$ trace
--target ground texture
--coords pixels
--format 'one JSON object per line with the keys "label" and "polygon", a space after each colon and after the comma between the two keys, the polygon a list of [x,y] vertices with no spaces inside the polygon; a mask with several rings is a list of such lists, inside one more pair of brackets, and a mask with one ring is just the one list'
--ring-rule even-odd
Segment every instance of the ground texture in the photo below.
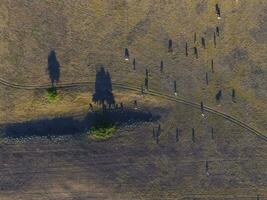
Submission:
{"label": "ground texture", "polygon": [[[267,154],[267,143],[247,130],[216,115],[206,113],[203,118],[199,109],[131,91],[115,89],[114,94],[118,102],[124,102],[125,107],[133,107],[133,101],[138,100],[138,110],[147,111],[161,117],[155,122],[130,123],[120,127],[115,137],[105,142],[96,142],[72,136],[63,136],[51,139],[34,137],[22,139],[6,138],[2,127],[37,120],[71,117],[79,120],[87,114],[92,97],[93,85],[58,90],[60,100],[50,104],[45,97],[45,89],[22,90],[2,85],[5,80],[20,86],[50,84],[49,66],[49,56],[54,50],[56,59],[60,67],[59,83],[94,82],[97,68],[103,67],[110,72],[113,83],[139,87],[144,83],[146,69],[148,70],[149,88],[164,93],[173,95],[173,85],[176,80],[178,97],[198,103],[202,101],[207,105],[221,112],[229,114],[253,127],[263,134],[267,135],[267,77],[266,55],[267,47],[267,2],[263,0],[146,0],[142,1],[138,0],[36,0],[0,0],[0,122],[1,126],[0,165],[0,200],[93,199],[256,199],[258,193],[261,200],[267,197],[267,172],[266,168]],[[159,123],[163,128],[157,145],[152,135],[152,131]],[[220,5],[222,19],[218,20],[214,10],[216,2]],[[175,142],[175,128],[181,129],[180,142]],[[126,62],[123,58],[126,46],[130,53],[130,60]],[[221,89],[223,93],[220,103],[215,100],[215,95]],[[173,43],[173,51],[168,53],[168,42],[171,38]],[[233,102],[231,96],[232,89],[236,90],[236,97]],[[215,27],[219,28],[215,44],[214,39]],[[195,127],[195,143],[193,143],[191,133]],[[211,138],[211,127],[214,127],[214,139]],[[198,48],[198,59],[194,53],[194,47]],[[160,72],[160,62],[163,61],[163,71]],[[134,57],[136,62],[135,71],[132,64]],[[205,79],[206,72],[209,80],[208,86]],[[206,161],[208,161],[208,175],[206,169]],[[186,44],[189,49],[186,56]],[[201,38],[206,42],[204,47]],[[214,72],[211,67],[212,59]]]}

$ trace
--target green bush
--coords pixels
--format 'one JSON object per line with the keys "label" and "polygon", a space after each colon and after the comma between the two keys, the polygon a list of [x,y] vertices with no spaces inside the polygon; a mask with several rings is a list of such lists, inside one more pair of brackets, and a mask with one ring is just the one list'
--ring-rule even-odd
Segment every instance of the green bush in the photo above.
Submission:
{"label": "green bush", "polygon": [[116,130],[116,126],[111,124],[106,126],[100,127],[95,127],[97,126],[92,127],[90,131],[90,135],[89,135],[91,139],[98,140],[98,141],[100,140],[104,140],[108,139],[113,136]]}
{"label": "green bush", "polygon": [[93,126],[90,130],[89,136],[91,139],[98,140],[104,140],[108,139],[113,136],[116,130],[116,128],[115,124],[110,121],[105,114],[98,114],[98,117],[97,115],[96,120]]}
{"label": "green bush", "polygon": [[45,95],[45,96],[47,99],[49,103],[51,103],[55,102],[59,99],[58,96],[57,89],[54,87],[50,87],[52,88],[47,89]]}

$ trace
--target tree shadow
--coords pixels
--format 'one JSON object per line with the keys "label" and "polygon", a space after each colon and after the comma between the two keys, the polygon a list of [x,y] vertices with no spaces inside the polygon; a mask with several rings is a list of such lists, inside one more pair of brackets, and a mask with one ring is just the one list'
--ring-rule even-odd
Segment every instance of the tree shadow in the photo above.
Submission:
{"label": "tree shadow", "polygon": [[58,61],[56,56],[56,52],[53,50],[51,51],[50,52],[48,56],[48,69],[47,67],[49,74],[49,75],[51,82],[53,88],[54,86],[54,84],[58,82],[60,77],[60,65]]}
{"label": "tree shadow", "polygon": [[114,96],[112,92],[112,88],[111,77],[108,71],[106,72],[104,68],[102,67],[97,71],[96,76],[95,84],[95,88],[93,96],[93,102],[104,105],[106,103],[109,105],[113,105],[115,104],[115,100]]}
{"label": "tree shadow", "polygon": [[55,136],[70,135],[81,132],[82,128],[80,122],[72,117],[61,117],[63,118],[45,119],[44,119],[29,121],[18,123],[14,123],[5,125],[3,129],[4,136],[7,137],[17,138],[33,136],[46,136],[51,135]]}
{"label": "tree shadow", "polygon": [[6,124],[1,127],[0,128],[3,136],[9,138],[19,138],[37,136],[54,136],[75,135],[79,135],[85,133],[93,126],[98,123],[98,121],[102,119],[103,115],[106,117],[104,118],[113,123],[117,126],[129,125],[140,122],[152,122],[160,119],[160,115],[154,115],[150,112],[140,111],[128,108],[123,110],[119,109],[114,109],[108,110],[103,114],[103,111],[95,112],[90,112],[83,118],[76,118],[71,116],[67,117],[63,117],[51,119],[43,119],[23,122],[21,123],[16,123]]}

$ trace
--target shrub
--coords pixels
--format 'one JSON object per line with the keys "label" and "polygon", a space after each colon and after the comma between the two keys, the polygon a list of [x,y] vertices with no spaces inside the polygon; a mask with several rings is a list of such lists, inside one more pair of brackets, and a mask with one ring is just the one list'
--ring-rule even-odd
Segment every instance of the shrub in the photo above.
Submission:
{"label": "shrub", "polygon": [[58,90],[54,87],[50,87],[52,88],[47,89],[45,95],[45,96],[50,104],[51,103],[52,103],[58,100],[59,98],[57,91]]}
{"label": "shrub", "polygon": [[104,124],[101,126],[95,126],[91,128],[89,136],[91,139],[99,141],[104,140],[111,138],[114,134],[116,130],[116,126],[112,124]]}
{"label": "shrub", "polygon": [[91,129],[90,130],[89,136],[91,139],[99,141],[108,139],[113,136],[116,131],[116,127],[114,123],[112,122],[111,121],[106,115],[102,113],[98,113],[96,117],[96,121],[94,123]]}

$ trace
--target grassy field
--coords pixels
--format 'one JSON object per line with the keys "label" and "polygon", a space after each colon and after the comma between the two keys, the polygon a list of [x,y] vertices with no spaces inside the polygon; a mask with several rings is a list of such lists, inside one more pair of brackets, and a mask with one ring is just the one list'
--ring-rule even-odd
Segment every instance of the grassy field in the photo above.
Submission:
{"label": "grassy field", "polygon": [[[244,199],[256,199],[256,195],[266,196],[266,163],[267,157],[266,150],[267,146],[266,142],[258,138],[247,131],[217,116],[206,113],[203,119],[200,110],[168,102],[161,102],[153,98],[144,97],[140,100],[139,109],[147,109],[154,115],[161,115],[159,121],[148,123],[136,123],[119,127],[115,135],[104,143],[72,136],[53,137],[50,141],[46,137],[38,138],[33,137],[22,139],[3,139],[1,143],[1,199],[7,200],[16,198],[23,199],[175,199],[183,197],[187,199]],[[162,129],[158,145],[152,136],[152,127],[157,128],[160,122]],[[180,128],[179,142],[175,142],[175,128]],[[195,143],[192,143],[191,128],[195,128]],[[151,107],[151,100],[160,103],[155,107]],[[131,107],[132,98],[128,96],[128,107]],[[214,127],[214,140],[211,136],[211,127]],[[209,176],[207,176],[205,165],[207,160]],[[142,98],[134,94],[133,99]]]}
{"label": "grassy field", "polygon": [[[103,67],[111,73],[112,82],[140,87],[144,82],[146,68],[149,72],[149,88],[164,93],[173,94],[173,81],[177,82],[178,96],[197,103],[203,101],[205,105],[234,116],[267,135],[267,95],[266,36],[267,2],[263,0],[126,0],[41,0],[36,1],[24,0],[18,1],[0,0],[0,78],[22,85],[38,85],[50,83],[48,65],[50,52],[55,51],[56,59],[60,66],[59,83],[70,82],[95,81],[97,68]],[[266,162],[267,158],[266,143],[245,130],[218,116],[206,113],[204,119],[201,115],[200,110],[147,95],[142,96],[137,92],[116,89],[114,92],[117,102],[123,102],[125,107],[133,108],[133,102],[137,99],[139,111],[149,111],[154,115],[160,115],[160,120],[153,122],[142,122],[120,126],[112,138],[103,142],[71,136],[52,137],[52,140],[42,138],[8,139],[1,136],[0,169],[0,200],[19,199],[50,199],[222,199],[256,199],[256,194],[267,197]],[[78,121],[88,113],[89,105],[92,101],[93,86],[59,89],[56,101],[50,101],[45,89],[27,90],[16,89],[0,85],[0,125],[22,123],[38,120],[70,117]],[[152,136],[152,127],[156,128],[160,122],[163,130],[157,145]],[[180,141],[175,143],[175,128],[182,129]],[[220,5],[222,18],[218,20],[215,11],[215,3]],[[224,93],[219,104],[215,99],[215,95],[220,89]],[[124,61],[124,50],[127,46],[130,53],[130,61]],[[173,51],[168,53],[168,42],[171,38],[173,42]],[[196,142],[192,143],[191,134],[192,127],[196,132]],[[231,93],[232,89],[236,90],[236,102],[232,102]],[[216,37],[216,48],[213,40],[217,25],[220,35]],[[209,163],[209,177],[205,171],[205,161]],[[163,72],[159,72],[161,59],[164,63]],[[212,141],[210,130],[214,126],[214,137]],[[132,62],[135,57],[137,63],[134,71]],[[204,79],[207,71],[209,79],[209,85]],[[194,54],[194,46],[198,51],[198,60]],[[205,38],[205,49],[202,45],[201,38]],[[188,46],[188,57],[185,52],[186,42]],[[214,74],[211,69],[212,59],[214,63]]]}
{"label": "grassy field", "polygon": [[[47,58],[51,50],[55,50],[60,66],[60,82],[68,81],[73,82],[88,80],[94,80],[96,68],[102,65],[110,71],[114,82],[139,85],[143,84],[146,67],[150,72],[150,87],[163,91],[173,91],[173,81],[177,80],[177,88],[179,96],[199,102],[203,100],[207,105],[216,106],[215,95],[220,88],[223,92],[223,100],[219,109],[232,114],[263,131],[267,129],[266,120],[266,67],[265,16],[267,6],[266,2],[261,0],[226,1],[200,1],[186,0],[178,1],[122,1],[103,1],[93,0],[89,2],[81,0],[75,1],[70,0],[50,1],[3,1],[1,5],[0,30],[2,34],[0,38],[0,60],[1,77],[17,83],[39,84],[50,82],[47,70]],[[217,45],[214,49],[213,34],[217,25],[221,33],[217,40]],[[218,2],[221,8],[222,19],[218,20],[215,14],[215,4]],[[130,50],[130,61],[125,63],[123,56],[125,46]],[[233,105],[230,95],[233,88],[237,91],[237,103]],[[173,53],[167,53],[168,39],[173,39]],[[198,49],[199,58],[194,60],[193,49],[195,45]],[[201,48],[200,37],[206,38],[206,49]],[[210,82],[207,87],[205,83],[205,72],[209,74]],[[164,70],[161,74],[159,68],[161,59],[164,61]],[[215,73],[211,73],[210,63],[213,58]],[[185,56],[185,42],[188,43],[188,57]],[[136,58],[136,70],[133,70],[132,62],[134,57]],[[196,32],[197,40],[194,45],[194,34]]]}

